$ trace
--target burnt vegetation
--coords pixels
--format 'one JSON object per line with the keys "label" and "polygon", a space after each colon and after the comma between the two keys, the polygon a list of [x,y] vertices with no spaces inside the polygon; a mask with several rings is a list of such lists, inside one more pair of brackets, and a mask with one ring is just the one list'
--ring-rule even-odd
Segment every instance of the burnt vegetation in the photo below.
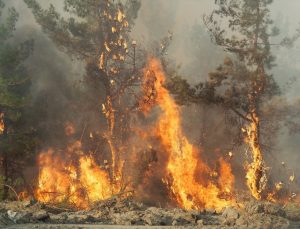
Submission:
{"label": "burnt vegetation", "polygon": [[[203,15],[201,23],[191,27],[189,45],[194,58],[185,66],[180,66],[176,54],[176,31],[168,31],[150,44],[142,39],[137,39],[135,25],[139,23],[144,2],[139,0],[65,0],[52,5],[38,0],[23,0],[23,5],[32,17],[34,25],[40,29],[39,34],[19,36],[25,29],[18,27],[20,13],[13,7],[0,0],[0,199],[5,200],[28,200],[28,206],[17,206],[24,212],[20,215],[8,213],[8,219],[18,222],[35,222],[41,220],[57,223],[73,222],[71,212],[67,221],[63,222],[62,212],[85,209],[91,212],[81,215],[83,222],[87,218],[111,224],[127,224],[131,216],[130,224],[171,225],[197,225],[210,224],[231,226],[236,225],[249,225],[252,219],[262,220],[257,214],[266,213],[271,221],[279,225],[286,223],[283,218],[271,218],[276,216],[296,220],[300,199],[298,173],[300,169],[290,167],[282,158],[277,142],[284,134],[294,138],[299,136],[299,98],[287,99],[289,90],[297,80],[292,79],[285,85],[276,77],[277,53],[279,48],[293,50],[300,35],[300,29],[294,29],[291,35],[281,33],[272,17],[273,0],[216,0],[212,11]],[[168,210],[147,207],[142,204],[168,208]],[[285,209],[276,204],[294,204]],[[12,207],[7,203],[0,207],[6,210]],[[40,210],[44,211],[40,220],[36,216]],[[103,215],[97,216],[96,209],[101,209]],[[144,20],[151,30],[155,26]],[[27,210],[32,215],[25,220]],[[157,17],[160,21],[164,17],[158,13]],[[247,202],[245,209],[239,207]],[[152,3],[148,3],[151,12]]]}

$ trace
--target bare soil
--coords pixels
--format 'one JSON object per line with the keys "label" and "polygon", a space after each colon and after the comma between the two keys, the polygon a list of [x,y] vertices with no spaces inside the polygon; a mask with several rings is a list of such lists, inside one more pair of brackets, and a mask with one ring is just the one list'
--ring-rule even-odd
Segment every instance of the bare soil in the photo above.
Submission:
{"label": "bare soil", "polygon": [[83,229],[88,228],[119,228],[123,229],[130,228],[202,228],[206,229],[219,228],[232,228],[241,229],[245,228],[266,229],[300,229],[300,207],[295,204],[288,204],[284,206],[267,202],[263,202],[251,200],[243,203],[243,207],[229,207],[218,213],[213,210],[209,209],[201,211],[187,211],[180,209],[170,209],[147,206],[129,199],[122,200],[112,199],[97,204],[88,210],[82,211],[76,211],[60,207],[47,205],[33,201],[15,202],[4,202],[0,203],[0,228],[31,228],[46,229],[79,228]]}

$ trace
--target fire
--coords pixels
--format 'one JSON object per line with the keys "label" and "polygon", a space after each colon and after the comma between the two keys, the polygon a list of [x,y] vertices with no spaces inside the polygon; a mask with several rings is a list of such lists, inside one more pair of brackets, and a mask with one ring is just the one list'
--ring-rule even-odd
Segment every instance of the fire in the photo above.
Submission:
{"label": "fire", "polygon": [[125,15],[119,8],[116,16],[117,21],[121,23],[124,19],[125,17]]}
{"label": "fire", "polygon": [[247,173],[246,171],[246,173],[247,185],[251,192],[252,196],[259,200],[260,199],[262,198],[262,191],[265,189],[267,181],[265,165],[264,164],[262,152],[259,144],[258,143],[258,137],[259,139],[258,132],[258,127],[259,119],[255,112],[249,117],[252,121],[253,120],[244,130],[246,134],[245,141],[249,146],[251,151],[252,159],[252,163],[246,166]]}
{"label": "fire", "polygon": [[1,113],[0,111],[0,135],[3,134],[5,128],[4,119],[4,113]]}
{"label": "fire", "polygon": [[45,203],[65,203],[80,208],[88,208],[91,203],[112,197],[113,189],[107,171],[101,169],[91,156],[84,155],[81,149],[81,143],[77,141],[68,146],[64,153],[61,152],[57,153],[53,149],[43,152],[39,155],[38,162],[40,169],[38,180],[38,186],[35,195],[38,200]]}
{"label": "fire", "polygon": [[69,122],[67,122],[65,126],[65,134],[66,136],[70,136],[74,134],[75,132],[75,128],[73,124]]}
{"label": "fire", "polygon": [[195,209],[212,208],[219,210],[227,206],[232,204],[232,200],[227,200],[221,197],[226,193],[229,194],[233,191],[234,178],[232,174],[230,165],[222,159],[219,160],[220,173],[219,180],[214,181],[210,176],[212,172],[208,165],[203,162],[200,157],[201,152],[191,144],[183,133],[181,126],[180,110],[167,89],[163,85],[165,81],[165,75],[159,61],[155,59],[151,59],[148,68],[145,70],[143,91],[145,95],[143,99],[141,109],[146,113],[150,111],[155,102],[160,108],[162,112],[156,127],[154,134],[160,139],[163,148],[162,152],[167,153],[169,157],[166,168],[168,174],[163,180],[168,187],[171,195],[180,207],[187,209]]}

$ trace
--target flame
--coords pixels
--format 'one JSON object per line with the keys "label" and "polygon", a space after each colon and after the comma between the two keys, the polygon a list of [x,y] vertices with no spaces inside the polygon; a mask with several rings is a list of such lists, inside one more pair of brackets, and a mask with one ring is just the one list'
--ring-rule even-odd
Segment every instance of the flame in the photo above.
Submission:
{"label": "flame", "polygon": [[105,61],[104,57],[104,53],[101,53],[99,64],[99,68],[102,70],[104,70],[104,61]]}
{"label": "flame", "polygon": [[4,113],[1,113],[0,111],[0,135],[2,135],[5,129],[4,118]]}
{"label": "flame", "polygon": [[125,14],[119,9],[118,8],[117,16],[116,17],[117,21],[121,23],[125,17]]}
{"label": "flame", "polygon": [[141,109],[145,112],[149,112],[155,101],[157,105],[161,108],[162,112],[155,131],[155,135],[161,140],[163,147],[163,152],[167,153],[169,157],[166,168],[168,174],[163,180],[168,187],[171,195],[180,207],[187,209],[195,209],[212,208],[219,210],[231,204],[231,200],[226,200],[221,197],[224,192],[230,193],[233,189],[234,178],[231,172],[230,165],[223,160],[219,160],[220,168],[220,174],[219,181],[220,185],[216,182],[209,181],[210,168],[200,158],[200,151],[192,145],[184,135],[181,126],[180,110],[167,89],[163,85],[165,81],[165,75],[159,61],[155,59],[150,59],[149,65],[144,74],[144,83],[143,90],[146,96],[143,99]]}
{"label": "flame", "polygon": [[61,152],[57,153],[52,148],[39,154],[38,162],[40,169],[38,180],[38,186],[35,195],[38,200],[44,203],[67,203],[79,208],[88,208],[91,203],[111,197],[113,188],[109,178],[108,173],[100,168],[92,157],[83,155],[80,142],[76,140],[73,144],[69,145],[64,153]]}
{"label": "flame", "polygon": [[221,158],[219,159],[220,169],[220,176],[218,182],[220,186],[222,191],[229,194],[233,192],[234,183],[235,179],[232,173],[232,170],[230,164],[226,162],[223,158]]}
{"label": "flame", "polygon": [[67,122],[65,126],[65,134],[66,136],[70,136],[74,134],[75,132],[75,128],[73,124],[69,122]]}
{"label": "flame", "polygon": [[246,167],[247,172],[246,173],[247,185],[251,192],[252,196],[259,200],[262,198],[262,193],[266,186],[267,180],[266,174],[266,170],[264,164],[262,152],[259,143],[258,144],[259,139],[258,132],[259,132],[258,127],[259,119],[255,112],[248,116],[250,117],[248,118],[252,120],[251,122],[248,126],[243,129],[243,132],[246,133],[245,141],[249,146],[251,151],[252,157],[252,163],[248,164]]}
{"label": "flame", "polygon": [[104,46],[107,52],[111,52],[111,49],[107,43],[106,41],[104,44]]}

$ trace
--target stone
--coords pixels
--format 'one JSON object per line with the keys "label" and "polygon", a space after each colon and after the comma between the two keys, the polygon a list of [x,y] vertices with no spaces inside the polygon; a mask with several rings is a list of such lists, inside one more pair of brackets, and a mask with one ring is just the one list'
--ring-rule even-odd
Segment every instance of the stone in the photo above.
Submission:
{"label": "stone", "polygon": [[231,207],[226,207],[222,214],[222,216],[226,219],[231,219],[235,220],[239,218],[240,215],[238,211],[235,209]]}
{"label": "stone", "polygon": [[300,221],[300,207],[296,204],[287,204],[284,209],[285,213],[287,219],[294,221]]}
{"label": "stone", "polygon": [[43,221],[49,218],[49,213],[48,215],[47,211],[43,210],[39,210],[39,211],[33,213],[33,219],[41,221]]}
{"label": "stone", "polygon": [[[144,215],[142,218],[145,223],[145,224],[153,226],[155,225],[156,226],[171,225],[174,220],[174,217],[171,216],[172,214],[163,209],[154,207],[151,207],[146,210]],[[175,219],[178,221],[178,220],[176,217]]]}
{"label": "stone", "polygon": [[205,209],[205,213],[212,214],[216,214],[216,210],[211,208],[207,208],[209,209]]}
{"label": "stone", "polygon": [[239,226],[247,226],[248,225],[248,221],[245,219],[246,218],[242,216],[238,218],[235,222],[236,225]]}
{"label": "stone", "polygon": [[8,218],[14,222],[15,223],[29,223],[30,221],[30,217],[31,215],[29,213],[25,212],[19,212],[11,210],[8,210],[7,212]]}
{"label": "stone", "polygon": [[23,201],[23,205],[26,209],[27,208],[33,205],[33,202],[30,200],[25,200],[27,201]]}
{"label": "stone", "polygon": [[245,204],[245,209],[250,215],[253,214],[263,213],[264,211],[264,204],[260,202],[256,201],[250,201]]}
{"label": "stone", "polygon": [[204,225],[204,221],[202,219],[198,219],[200,220],[197,220],[196,224],[197,222],[197,225],[202,226]]}
{"label": "stone", "polygon": [[83,223],[91,222],[92,220],[90,216],[89,215],[74,213],[75,214],[71,214],[67,215],[67,217],[66,221],[73,224],[85,224]]}
{"label": "stone", "polygon": [[120,213],[116,213],[112,215],[111,214],[112,222],[113,222],[118,225],[140,225],[144,224],[144,222],[141,217],[140,214],[140,212],[136,211],[130,211],[128,212]]}
{"label": "stone", "polygon": [[14,224],[14,223],[8,216],[8,214],[4,213],[1,212],[0,215],[0,228],[1,228],[8,225]]}
{"label": "stone", "polygon": [[265,203],[264,206],[264,212],[268,214],[279,216],[283,216],[282,217],[286,216],[286,213],[285,212],[280,205],[271,203]]}

